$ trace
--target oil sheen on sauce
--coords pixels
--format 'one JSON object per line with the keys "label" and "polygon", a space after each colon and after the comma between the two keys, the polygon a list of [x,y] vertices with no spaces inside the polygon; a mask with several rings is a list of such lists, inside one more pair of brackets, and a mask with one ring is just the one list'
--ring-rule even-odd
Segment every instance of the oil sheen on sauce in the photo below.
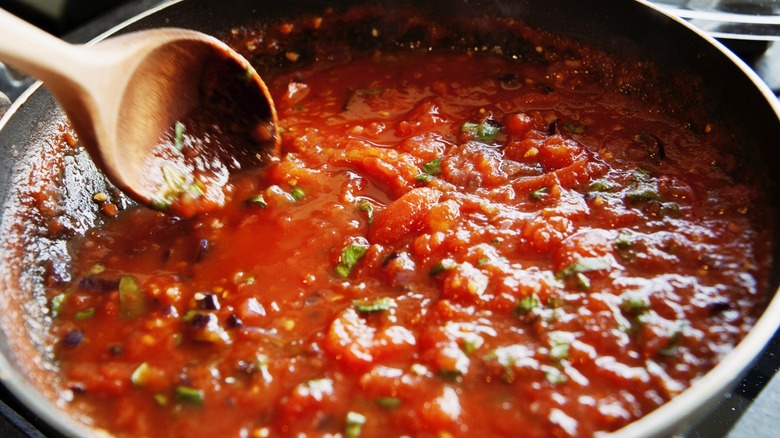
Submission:
{"label": "oil sheen on sauce", "polygon": [[768,240],[754,212],[762,209],[757,191],[732,179],[720,166],[719,125],[693,126],[654,106],[591,82],[576,58],[541,64],[519,62],[493,54],[379,51],[288,69],[266,79],[278,106],[283,152],[266,166],[231,180],[224,208],[192,219],[177,220],[147,209],[129,209],[72,243],[74,281],[51,293],[57,356],[64,386],[73,393],[72,410],[89,416],[95,424],[125,436],[518,436],[587,436],[620,428],[674,397],[715,364],[748,330],[762,304]]}

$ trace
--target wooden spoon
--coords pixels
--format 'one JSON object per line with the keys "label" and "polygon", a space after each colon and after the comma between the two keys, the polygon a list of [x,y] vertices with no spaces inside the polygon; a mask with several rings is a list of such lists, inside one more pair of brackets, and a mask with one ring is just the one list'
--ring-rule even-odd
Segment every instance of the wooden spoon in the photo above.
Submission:
{"label": "wooden spoon", "polygon": [[[75,46],[62,41],[0,9],[0,59],[40,79],[56,98],[69,118],[80,142],[113,184],[140,203],[178,215],[191,216],[219,206],[222,186],[226,185],[225,174],[236,170],[243,165],[261,160],[261,153],[277,151],[279,140],[276,130],[277,117],[272,99],[263,81],[245,59],[217,39],[195,31],[169,28],[136,32],[108,39],[90,46]],[[177,155],[182,146],[183,121],[193,117],[200,120],[216,116],[212,123],[246,131],[230,137],[230,145],[220,144],[219,151],[213,152],[199,138],[188,138],[187,144],[197,146],[185,154]],[[165,162],[176,157],[170,168]]]}

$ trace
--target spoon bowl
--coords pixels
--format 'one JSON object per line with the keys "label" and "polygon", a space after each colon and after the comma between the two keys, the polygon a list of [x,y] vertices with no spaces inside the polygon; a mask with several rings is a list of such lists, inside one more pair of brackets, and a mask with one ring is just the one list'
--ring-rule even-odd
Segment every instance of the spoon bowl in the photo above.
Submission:
{"label": "spoon bowl", "polygon": [[[63,42],[0,9],[0,59],[42,80],[58,101],[67,115],[81,143],[111,182],[139,203],[180,216],[190,216],[208,211],[222,204],[221,190],[229,173],[259,162],[263,153],[275,153],[280,140],[275,127],[277,118],[272,99],[265,85],[249,62],[216,38],[191,30],[167,28],[136,32],[109,39],[91,46],[76,46]],[[230,143],[212,151],[202,139],[190,138],[188,143],[198,146],[182,155],[182,133],[191,117],[209,120],[211,124],[229,126],[235,131]]]}

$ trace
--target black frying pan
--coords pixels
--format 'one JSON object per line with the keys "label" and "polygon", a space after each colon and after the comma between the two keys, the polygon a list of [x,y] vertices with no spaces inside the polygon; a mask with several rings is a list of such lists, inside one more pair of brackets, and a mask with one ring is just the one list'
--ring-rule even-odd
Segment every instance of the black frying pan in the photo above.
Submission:
{"label": "black frying pan", "polygon": [[[57,403],[56,384],[49,370],[49,352],[44,348],[47,322],[42,288],[48,271],[66,261],[68,233],[82,233],[101,220],[90,194],[106,189],[106,182],[84,153],[57,156],[49,140],[64,117],[52,97],[40,86],[21,97],[0,123],[0,278],[0,379],[20,400],[62,434],[84,436],[98,432],[67,416]],[[534,27],[581,39],[613,52],[647,58],[673,71],[692,73],[701,77],[713,115],[732,121],[749,148],[740,154],[752,158],[746,167],[752,172],[774,175],[769,191],[774,210],[780,210],[778,184],[780,180],[780,105],[772,93],[745,65],[715,42],[677,20],[664,15],[644,1],[608,0],[589,2],[578,0],[437,0],[422,2],[399,0],[358,1],[354,0],[298,0],[291,2],[262,2],[255,0],[189,0],[177,2],[122,27],[118,32],[164,26],[187,27],[219,36],[233,26],[261,22],[268,19],[323,11],[325,7],[343,8],[353,4],[375,3],[397,8],[402,3],[432,11],[438,16],[468,16],[499,15],[520,18]],[[665,436],[691,425],[747,368],[780,325],[780,298],[773,301],[750,334],[722,363],[681,395],[649,415],[619,431],[618,436]],[[36,212],[42,209],[55,212],[69,231],[58,238],[45,237],[47,225]],[[30,199],[29,184],[45,184],[53,199]],[[780,267],[775,262],[770,295],[777,289]],[[31,171],[40,177],[31,181],[24,179]],[[61,173],[61,178],[46,178]]]}

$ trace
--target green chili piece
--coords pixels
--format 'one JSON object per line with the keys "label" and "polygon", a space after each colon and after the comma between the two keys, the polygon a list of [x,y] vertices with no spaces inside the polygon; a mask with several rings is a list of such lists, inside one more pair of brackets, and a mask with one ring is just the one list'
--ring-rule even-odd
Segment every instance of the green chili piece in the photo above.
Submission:
{"label": "green chili piece", "polygon": [[297,187],[293,187],[290,193],[296,201],[302,199],[306,196],[304,191],[301,188]]}
{"label": "green chili piece", "polygon": [[422,170],[427,174],[432,176],[436,176],[440,174],[442,170],[441,165],[441,158],[436,158],[426,163],[422,166]]}
{"label": "green chili piece", "polygon": [[556,274],[557,280],[569,278],[578,274],[594,271],[604,270],[608,269],[611,265],[606,259],[598,257],[586,257],[578,260]]}
{"label": "green chili piece", "polygon": [[519,314],[525,314],[537,308],[541,308],[542,304],[540,298],[535,294],[531,294],[533,295],[526,296],[520,299],[517,303],[515,307],[515,311]]}
{"label": "green chili piece", "polygon": [[346,419],[345,436],[348,438],[356,438],[360,436],[362,432],[362,428],[366,422],[366,418],[364,415],[351,411],[347,413]]}
{"label": "green chili piece", "polygon": [[148,377],[148,373],[150,372],[151,368],[146,362],[143,362],[135,369],[131,376],[131,382],[136,386],[142,386],[145,384]]}
{"label": "green chili piece", "polygon": [[101,263],[97,263],[92,266],[88,272],[89,275],[97,275],[102,273],[106,270],[105,266]]}
{"label": "green chili piece", "polygon": [[454,269],[458,266],[457,262],[452,259],[448,258],[441,261],[430,270],[429,275],[434,276],[440,273]]}
{"label": "green chili piece", "polygon": [[90,307],[90,308],[77,312],[74,316],[75,320],[81,321],[90,319],[94,316],[96,311],[94,307]]}
{"label": "green chili piece", "polygon": [[399,407],[402,403],[401,399],[397,397],[377,397],[374,402],[379,406],[383,408],[390,409],[395,409]]}
{"label": "green chili piece", "polygon": [[395,302],[392,298],[384,297],[368,302],[357,300],[353,302],[353,308],[357,311],[362,314],[367,314],[380,312],[389,310],[397,306]]}
{"label": "green chili piece", "polygon": [[185,386],[177,386],[174,391],[175,396],[177,401],[196,406],[201,406],[204,404],[205,396],[203,390],[193,388]]}
{"label": "green chili piece", "polygon": [[120,278],[119,287],[120,314],[125,319],[132,319],[144,313],[146,305],[144,296],[133,276],[124,276]]}
{"label": "green chili piece", "polygon": [[185,125],[181,122],[177,121],[174,126],[174,147],[179,151],[181,151],[183,147],[183,138],[185,130]]}
{"label": "green chili piece", "polygon": [[268,204],[264,198],[263,194],[258,194],[253,196],[248,199],[248,202],[261,208],[266,208]]}

